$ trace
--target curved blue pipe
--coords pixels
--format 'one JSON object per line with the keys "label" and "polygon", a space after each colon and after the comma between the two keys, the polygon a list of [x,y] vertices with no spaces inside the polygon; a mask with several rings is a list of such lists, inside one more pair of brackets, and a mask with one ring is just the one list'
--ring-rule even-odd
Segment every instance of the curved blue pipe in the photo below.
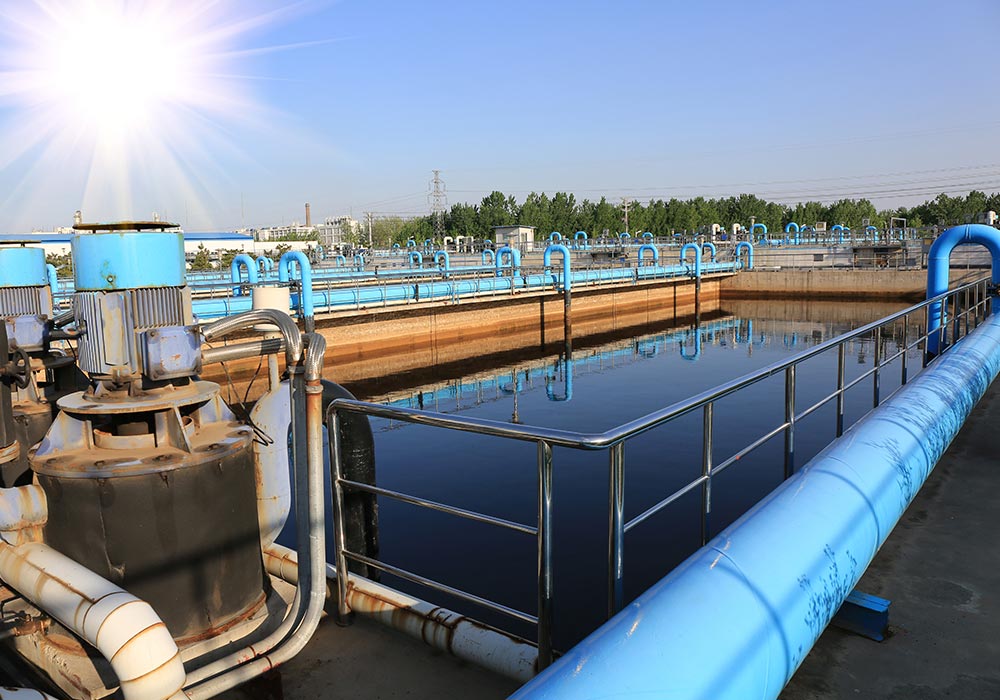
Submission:
{"label": "curved blue pipe", "polygon": [[502,275],[501,269],[504,265],[504,258],[511,258],[512,276],[520,276],[521,254],[519,249],[508,246],[502,246],[495,254],[496,277]]}
{"label": "curved blue pipe", "polygon": [[406,241],[406,247],[409,248],[416,248],[416,242],[415,240],[411,238]]}
{"label": "curved blue pipe", "polygon": [[269,257],[261,255],[256,258],[255,262],[259,272],[263,274],[266,278],[266,273],[271,271],[274,269],[275,263],[273,259]]}
{"label": "curved blue pipe", "polygon": [[644,239],[653,239],[654,237],[653,233],[648,231],[647,231],[642,233],[641,237]]}
{"label": "curved blue pipe", "polygon": [[751,226],[750,236],[751,234],[751,241],[754,240],[755,233],[759,228],[762,232],[762,235],[758,240],[763,243],[768,244],[768,229],[766,225],[762,223],[756,223]]}
{"label": "curved blue pipe", "polygon": [[715,244],[709,241],[707,241],[702,244],[702,250],[708,249],[710,256],[710,262],[715,262],[716,258],[717,250]]}
{"label": "curved blue pipe", "polygon": [[800,232],[800,227],[795,221],[787,223],[784,230],[785,233],[796,232]]}
{"label": "curved blue pipe", "polygon": [[418,268],[423,266],[423,255],[418,251],[414,250],[409,253],[409,261],[411,269],[415,263]]}
{"label": "curved blue pipe", "polygon": [[549,241],[561,241],[563,237],[560,232],[554,231],[549,234]]}
{"label": "curved blue pipe", "polygon": [[399,250],[401,247],[399,243],[393,243],[392,248],[392,250]]}
{"label": "curved blue pipe", "polygon": [[46,271],[49,288],[53,294],[59,291],[57,268],[52,264],[46,264]]}
{"label": "curved blue pipe", "polygon": [[873,242],[877,242],[879,235],[879,231],[877,227],[870,225],[865,227],[865,234],[871,233]]}
{"label": "curved blue pipe", "polygon": [[839,236],[838,241],[839,244],[843,244],[844,240],[844,228],[841,224],[837,224],[831,227],[831,232],[838,232]]}
{"label": "curved blue pipe", "polygon": [[359,271],[364,271],[365,267],[365,259],[363,255],[359,254],[355,254],[354,259],[355,268]]}
{"label": "curved blue pipe", "polygon": [[433,243],[432,239],[428,238],[429,239],[425,239],[423,246],[425,250],[429,250],[433,248]]}
{"label": "curved blue pipe", "polygon": [[346,267],[346,257],[343,255],[336,255],[333,259],[338,267]]}
{"label": "curved blue pipe", "polygon": [[241,267],[246,269],[247,273],[248,283],[252,285],[257,284],[259,279],[256,262],[253,258],[246,254],[238,254],[231,260],[231,281],[233,284],[233,294],[238,297],[242,292],[241,288],[242,282]]}
{"label": "curved blue pipe", "polygon": [[282,255],[278,262],[279,282],[287,283],[292,280],[291,268],[293,264],[297,264],[299,271],[301,286],[298,305],[303,316],[307,319],[311,319],[314,315],[312,273],[309,261],[305,254],[300,251],[288,251]]}
{"label": "curved blue pipe", "polygon": [[570,251],[565,245],[559,244],[551,244],[545,248],[543,256],[543,264],[546,272],[551,272],[551,257],[552,253],[559,253],[562,258],[562,266],[563,270],[562,281],[563,291],[571,291],[572,281]]}
{"label": "curved blue pipe", "polygon": [[[938,296],[949,289],[950,256],[956,246],[978,244],[986,247],[990,252],[992,264],[991,277],[993,285],[1000,285],[1000,230],[983,224],[971,224],[947,229],[933,243],[928,253],[927,265],[928,269],[927,298]],[[932,357],[940,353],[940,335],[934,332],[942,326],[942,302],[936,302],[930,305],[928,312],[928,354]],[[996,295],[993,299],[995,309]]]}
{"label": "curved blue pipe", "polygon": [[581,230],[582,231],[577,231],[574,235],[574,240],[582,240],[586,241],[588,239],[588,235],[586,232]]}
{"label": "curved blue pipe", "polygon": [[638,258],[638,265],[642,266],[643,259],[645,251],[651,251],[652,255],[652,260],[654,265],[658,264],[660,256],[659,250],[654,244],[644,243],[639,247],[637,256]]}
{"label": "curved blue pipe", "polygon": [[481,254],[481,259],[482,265],[490,265],[494,264],[495,260],[495,254],[492,248],[484,248]]}
{"label": "curved blue pipe", "polygon": [[717,700],[775,700],[852,589],[1000,369],[1000,316],[995,315],[906,385],[658,583],[511,696],[511,700],[577,700],[581,698]]}
{"label": "curved blue pipe", "polygon": [[702,264],[701,262],[702,252],[699,246],[694,243],[685,243],[680,249],[680,260],[681,264],[685,264],[685,259],[688,251],[694,251],[695,255],[694,260],[694,274],[695,278],[700,278],[702,270]]}
{"label": "curved blue pipe", "polygon": [[485,239],[484,242],[484,246],[490,247],[488,246],[493,246],[494,242],[493,241],[489,239]]}
{"label": "curved blue pipe", "polygon": [[738,264],[741,251],[746,251],[747,255],[747,262],[744,269],[752,270],[754,262],[754,248],[752,244],[745,241],[741,241],[736,244],[734,251],[734,258]]}
{"label": "curved blue pipe", "polygon": [[447,279],[451,270],[449,253],[444,250],[440,250],[434,253],[433,260],[434,264],[441,268],[443,263],[444,278]]}
{"label": "curved blue pipe", "polygon": [[558,402],[567,402],[572,400],[573,394],[573,359],[557,361],[556,369],[558,372],[558,365],[562,364],[564,380],[564,392],[561,396],[556,394],[554,390],[554,384],[557,376],[545,374],[545,387],[548,400]]}

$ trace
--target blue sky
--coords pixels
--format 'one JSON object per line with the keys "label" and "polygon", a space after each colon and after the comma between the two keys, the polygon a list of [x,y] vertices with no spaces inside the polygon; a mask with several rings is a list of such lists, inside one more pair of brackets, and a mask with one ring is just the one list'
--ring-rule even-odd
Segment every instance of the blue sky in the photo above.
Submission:
{"label": "blue sky", "polygon": [[[494,188],[522,197],[530,191],[574,191],[578,198],[708,196],[753,192],[783,201],[870,195],[879,207],[920,201],[941,190],[1000,189],[1000,101],[996,41],[1000,4],[997,0],[825,2],[412,2],[344,0],[300,3],[231,40],[226,77],[253,107],[242,104],[192,117],[191,138],[175,139],[170,148],[195,184],[185,191],[158,182],[155,167],[132,168],[127,203],[137,217],[155,209],[194,229],[273,224],[301,219],[302,203],[310,201],[315,215],[424,212],[430,169],[440,168],[452,201],[476,201]],[[94,193],[84,195],[72,161],[48,163],[40,148],[14,158],[0,151],[0,230],[63,225]],[[33,117],[24,103],[4,99],[0,83],[0,126]],[[230,4],[233,13],[260,14],[275,3]],[[119,216],[120,205],[87,209],[85,218]]]}

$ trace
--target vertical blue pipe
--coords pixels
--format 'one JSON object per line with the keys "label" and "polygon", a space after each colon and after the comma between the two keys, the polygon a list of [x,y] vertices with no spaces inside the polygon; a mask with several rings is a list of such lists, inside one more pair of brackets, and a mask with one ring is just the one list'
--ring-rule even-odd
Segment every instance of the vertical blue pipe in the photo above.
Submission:
{"label": "vertical blue pipe", "polygon": [[365,259],[363,255],[359,254],[355,254],[354,258],[354,262],[356,270],[360,272],[363,272],[365,268]]}
{"label": "vertical blue pipe", "polygon": [[703,252],[706,248],[710,253],[710,262],[715,262],[716,260],[717,250],[715,244],[711,242],[707,241],[702,244]]}
{"label": "vertical blue pipe", "polygon": [[659,261],[660,255],[659,251],[656,246],[648,243],[643,243],[638,250],[638,263],[640,267],[642,264],[645,251],[650,251],[652,255],[652,260],[654,265],[657,265]]}
{"label": "vertical blue pipe", "polygon": [[504,246],[495,252],[495,257],[496,277],[502,276],[501,269],[503,266],[504,258],[509,257],[511,260],[512,276],[520,276],[521,256],[519,249],[508,246]]}
{"label": "vertical blue pipe", "polygon": [[755,233],[758,229],[762,231],[762,236],[758,239],[758,242],[768,245],[770,242],[768,238],[768,229],[766,225],[762,223],[756,223],[751,226],[750,237],[752,242],[754,239]]}
{"label": "vertical blue pipe", "polygon": [[300,251],[288,251],[282,255],[278,262],[279,282],[287,283],[292,280],[291,267],[294,263],[298,265],[301,284],[301,291],[299,295],[299,304],[302,316],[306,319],[307,324],[311,324],[314,316],[312,276],[311,266],[306,256]]}
{"label": "vertical blue pipe", "polygon": [[[1000,285],[1000,230],[983,224],[971,224],[947,229],[933,243],[928,253],[928,268],[927,299],[947,292],[949,285],[950,257],[954,248],[963,245],[979,244],[984,246],[990,251],[992,264],[991,277],[993,285]],[[928,355],[932,357],[940,353],[940,341],[939,334],[934,332],[942,326],[942,302],[935,302],[929,306],[928,325]],[[993,295],[994,309],[997,296]]]}
{"label": "vertical blue pipe", "polygon": [[734,256],[737,263],[739,263],[740,253],[742,251],[746,251],[747,255],[747,263],[745,269],[752,270],[754,261],[754,248],[752,244],[745,241],[741,241],[736,244],[734,252]]}
{"label": "vertical blue pipe", "polygon": [[58,283],[58,279],[56,267],[52,264],[46,264],[47,279],[52,294],[59,292]]}
{"label": "vertical blue pipe", "polygon": [[495,254],[492,248],[484,248],[481,254],[481,261],[483,266],[490,265],[494,264],[495,260]]}
{"label": "vertical blue pipe", "polygon": [[231,280],[233,284],[233,296],[241,296],[241,286],[242,282],[241,267],[245,268],[247,272],[248,283],[252,285],[258,283],[258,275],[256,262],[249,255],[243,254],[238,254],[231,260]]}
{"label": "vertical blue pipe", "polygon": [[409,248],[416,248],[416,242],[415,240],[411,238],[406,241],[406,247]]}
{"label": "vertical blue pipe", "polygon": [[694,243],[685,243],[680,250],[680,260],[681,264],[687,264],[685,259],[688,251],[694,251],[695,255],[694,262],[694,274],[695,278],[700,278],[701,274],[701,262],[702,252],[699,246]]}
{"label": "vertical blue pipe", "polygon": [[418,251],[414,250],[409,253],[409,259],[410,267],[412,268],[415,262],[418,268],[422,268],[423,263],[423,259],[422,254]]}
{"label": "vertical blue pipe", "polygon": [[842,245],[844,242],[844,228],[841,224],[837,224],[831,227],[831,232],[838,232],[839,236],[838,240],[838,244]]}
{"label": "vertical blue pipe", "polygon": [[550,244],[545,250],[543,256],[543,264],[547,273],[551,271],[551,257],[552,253],[559,253],[562,257],[562,264],[563,272],[562,281],[563,291],[570,291],[572,281],[570,251],[565,245],[559,244]]}
{"label": "vertical blue pipe", "polygon": [[346,257],[343,255],[337,255],[333,257],[337,267],[346,267]]}
{"label": "vertical blue pipe", "polygon": [[444,250],[440,250],[434,253],[433,262],[440,268],[443,260],[444,279],[449,279],[451,267],[450,264],[450,257],[447,251]]}

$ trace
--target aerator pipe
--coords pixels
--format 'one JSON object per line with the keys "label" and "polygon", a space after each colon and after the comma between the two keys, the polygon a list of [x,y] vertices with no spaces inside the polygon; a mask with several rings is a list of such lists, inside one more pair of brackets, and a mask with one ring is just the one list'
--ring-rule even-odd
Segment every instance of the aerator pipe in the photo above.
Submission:
{"label": "aerator pipe", "polygon": [[552,267],[551,258],[553,253],[559,253],[562,259],[562,286],[564,291],[570,291],[572,283],[571,266],[571,257],[569,249],[565,245],[559,244],[551,244],[545,248],[543,255],[543,263],[546,273],[550,273]]}
{"label": "aerator pipe", "polygon": [[560,232],[554,231],[549,234],[549,241],[561,241],[563,237]]}
{"label": "aerator pipe", "polygon": [[343,254],[334,256],[334,261],[338,267],[346,267],[346,258]]}
{"label": "aerator pipe", "polygon": [[512,276],[520,276],[521,254],[519,249],[508,246],[504,246],[495,252],[496,277],[502,276],[501,270],[505,258],[511,258]]}
{"label": "aerator pipe", "polygon": [[685,259],[689,251],[693,251],[695,253],[694,260],[694,274],[695,278],[701,278],[702,264],[701,262],[702,252],[699,246],[694,243],[685,243],[680,250],[680,261],[683,265],[686,263]]}
{"label": "aerator pipe", "polygon": [[637,254],[639,264],[641,267],[645,251],[651,251],[652,259],[654,265],[658,264],[660,256],[658,248],[654,245],[648,243],[644,243],[639,248]]}
{"label": "aerator pipe", "polygon": [[838,244],[843,244],[844,240],[844,228],[841,224],[837,224],[831,227],[831,232],[838,232]]}
{"label": "aerator pipe", "polygon": [[52,293],[57,293],[59,289],[58,284],[58,277],[56,267],[51,264],[46,264],[47,280]]}
{"label": "aerator pipe", "polygon": [[856,583],[1000,369],[1000,317],[994,315],[863,419],[749,511],[644,594],[513,695],[510,700],[560,700],[607,697],[629,700],[664,697],[692,700],[775,700]]}
{"label": "aerator pipe", "polygon": [[[962,245],[978,244],[986,247],[990,251],[992,261],[991,280],[994,287],[1000,284],[1000,231],[984,224],[972,224],[948,228],[932,244],[928,253],[927,264],[928,271],[927,294],[928,299],[938,296],[946,292],[949,287],[950,257],[955,247]],[[940,334],[936,331],[941,327],[943,320],[942,302],[938,301],[928,305],[928,330],[927,351],[929,356],[933,357],[940,353]],[[992,292],[994,307],[996,303],[996,293]]]}
{"label": "aerator pipe", "polygon": [[233,284],[233,296],[240,296],[242,291],[241,289],[242,281],[241,267],[246,268],[248,283],[252,285],[258,283],[258,272],[256,262],[249,255],[243,254],[238,254],[231,260],[231,281]]}
{"label": "aerator pipe", "polygon": [[741,251],[746,251],[747,257],[746,270],[753,270],[754,256],[754,250],[753,245],[745,241],[741,241],[736,244],[734,251],[734,258],[738,264]]}
{"label": "aerator pipe", "polygon": [[434,253],[433,260],[435,264],[444,271],[444,278],[447,279],[451,270],[449,253],[444,250],[440,250]]}
{"label": "aerator pipe", "polygon": [[484,248],[481,254],[481,261],[483,266],[495,264],[495,255],[493,249],[489,248]]}
{"label": "aerator pipe", "polygon": [[414,250],[409,253],[409,263],[412,268],[415,262],[417,267],[422,267],[423,262],[423,258],[422,254],[418,251]]}
{"label": "aerator pipe", "polygon": [[[349,572],[348,577],[348,602],[352,612],[363,615],[467,662],[516,680],[526,682],[534,677],[537,650],[532,643],[472,619],[405,594]],[[296,552],[275,543],[263,551],[264,564],[267,572],[293,585],[298,582],[298,566]],[[337,573],[333,564],[326,563],[327,598],[333,598]]]}
{"label": "aerator pipe", "polygon": [[[223,666],[230,667],[219,675],[190,685],[184,691],[191,700],[204,700],[237,686],[290,660],[304,647],[315,631],[321,617],[326,596],[325,573],[325,525],[323,427],[321,374],[326,343],[322,335],[312,333],[307,336],[307,348],[304,368],[293,375],[293,385],[304,375],[306,387],[306,465],[296,460],[296,520],[299,531],[299,557],[308,573],[306,580],[299,582],[292,608],[280,626],[268,638],[198,670],[199,677],[203,677]],[[298,615],[297,601],[306,600],[305,611]]]}
{"label": "aerator pipe", "polygon": [[260,273],[265,273],[273,270],[275,264],[273,259],[263,255],[257,257],[255,261],[257,268]]}
{"label": "aerator pipe", "polygon": [[716,260],[717,250],[715,244],[709,241],[705,241],[702,245],[702,253],[706,248],[710,253],[710,262],[715,262]]}
{"label": "aerator pipe", "polygon": [[291,282],[291,264],[298,264],[301,286],[299,294],[299,307],[304,318],[305,330],[310,333],[314,328],[313,288],[311,266],[305,254],[300,251],[288,251],[281,256],[278,263],[279,281],[284,283]]}

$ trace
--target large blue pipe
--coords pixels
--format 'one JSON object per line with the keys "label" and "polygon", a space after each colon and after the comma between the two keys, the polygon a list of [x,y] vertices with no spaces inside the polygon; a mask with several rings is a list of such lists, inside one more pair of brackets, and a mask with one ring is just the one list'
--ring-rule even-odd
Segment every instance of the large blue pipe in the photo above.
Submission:
{"label": "large blue pipe", "polygon": [[[955,246],[978,244],[986,247],[990,252],[992,263],[992,285],[1000,285],[1000,231],[990,226],[979,224],[970,224],[947,229],[936,239],[929,250],[927,263],[928,271],[927,298],[935,297],[947,291],[949,287],[950,258]],[[936,302],[930,305],[928,319],[928,354],[933,357],[940,353],[940,335],[934,332],[942,326],[942,302]]]}
{"label": "large blue pipe", "polygon": [[291,269],[292,265],[297,265],[299,269],[301,288],[299,295],[299,305],[302,315],[307,319],[314,318],[313,293],[311,266],[305,254],[300,251],[288,251],[281,256],[278,263],[279,282],[289,283],[292,278]]}
{"label": "large blue pipe", "polygon": [[412,268],[415,262],[417,267],[422,267],[423,263],[423,255],[418,251],[414,250],[409,253],[409,263]]}
{"label": "large blue pipe", "polygon": [[637,253],[638,263],[640,267],[643,261],[644,251],[650,251],[652,255],[652,260],[654,265],[658,264],[660,256],[659,251],[654,244],[644,243],[639,248]]}
{"label": "large blue pipe", "polygon": [[700,278],[702,270],[702,261],[701,263],[702,252],[699,246],[694,243],[685,243],[680,250],[680,261],[683,265],[688,251],[694,251],[694,275],[696,278]]}
{"label": "large blue pipe", "polygon": [[496,275],[499,276],[502,274],[501,269],[503,267],[505,258],[510,258],[513,270],[512,274],[516,276],[520,275],[521,259],[521,253],[519,249],[508,246],[502,246],[495,254]]}
{"label": "large blue pipe", "polygon": [[256,261],[247,254],[238,254],[231,260],[231,281],[233,284],[233,294],[239,296],[242,292],[241,288],[242,280],[241,267],[246,269],[247,273],[248,283],[252,285],[258,283],[258,273]]}
{"label": "large blue pipe", "polygon": [[837,224],[831,227],[831,232],[839,232],[839,238],[838,243],[843,245],[844,239],[844,228],[841,224]]}
{"label": "large blue pipe", "polygon": [[549,241],[560,241],[562,240],[562,236],[560,232],[554,231],[550,233],[549,237]]}
{"label": "large blue pipe", "polygon": [[687,700],[775,700],[856,583],[1000,369],[1000,316],[993,316],[930,366],[694,555],[513,695],[512,700],[574,700],[612,697],[618,700],[680,699]]}
{"label": "large blue pipe", "polygon": [[551,257],[553,253],[557,253],[561,255],[562,261],[562,283],[563,291],[570,292],[572,283],[571,266],[571,256],[570,251],[565,245],[559,244],[551,244],[545,248],[543,255],[543,264],[546,272],[551,272]]}
{"label": "large blue pipe", "polygon": [[767,244],[769,243],[768,238],[768,229],[766,225],[762,223],[756,223],[751,226],[750,236],[751,242],[754,238],[754,234],[758,229],[762,230],[762,234],[759,241]]}
{"label": "large blue pipe", "polygon": [[444,278],[448,279],[451,270],[449,253],[445,250],[440,250],[435,252],[433,258],[434,264],[443,269],[444,273]]}
{"label": "large blue pipe", "polygon": [[752,244],[745,241],[741,241],[736,244],[734,251],[734,258],[737,263],[739,263],[740,255],[741,251],[746,251],[747,255],[747,262],[744,269],[752,270],[754,261],[754,249]]}
{"label": "large blue pipe", "polygon": [[703,253],[706,248],[710,254],[710,262],[715,262],[716,260],[717,250],[715,244],[711,242],[707,241],[702,244]]}
{"label": "large blue pipe", "polygon": [[495,262],[495,254],[492,248],[484,248],[481,254],[481,261],[484,266],[489,265],[493,265]]}
{"label": "large blue pipe", "polygon": [[56,267],[52,264],[47,263],[45,267],[47,276],[48,284],[52,293],[56,293],[59,289],[58,284],[58,275]]}

